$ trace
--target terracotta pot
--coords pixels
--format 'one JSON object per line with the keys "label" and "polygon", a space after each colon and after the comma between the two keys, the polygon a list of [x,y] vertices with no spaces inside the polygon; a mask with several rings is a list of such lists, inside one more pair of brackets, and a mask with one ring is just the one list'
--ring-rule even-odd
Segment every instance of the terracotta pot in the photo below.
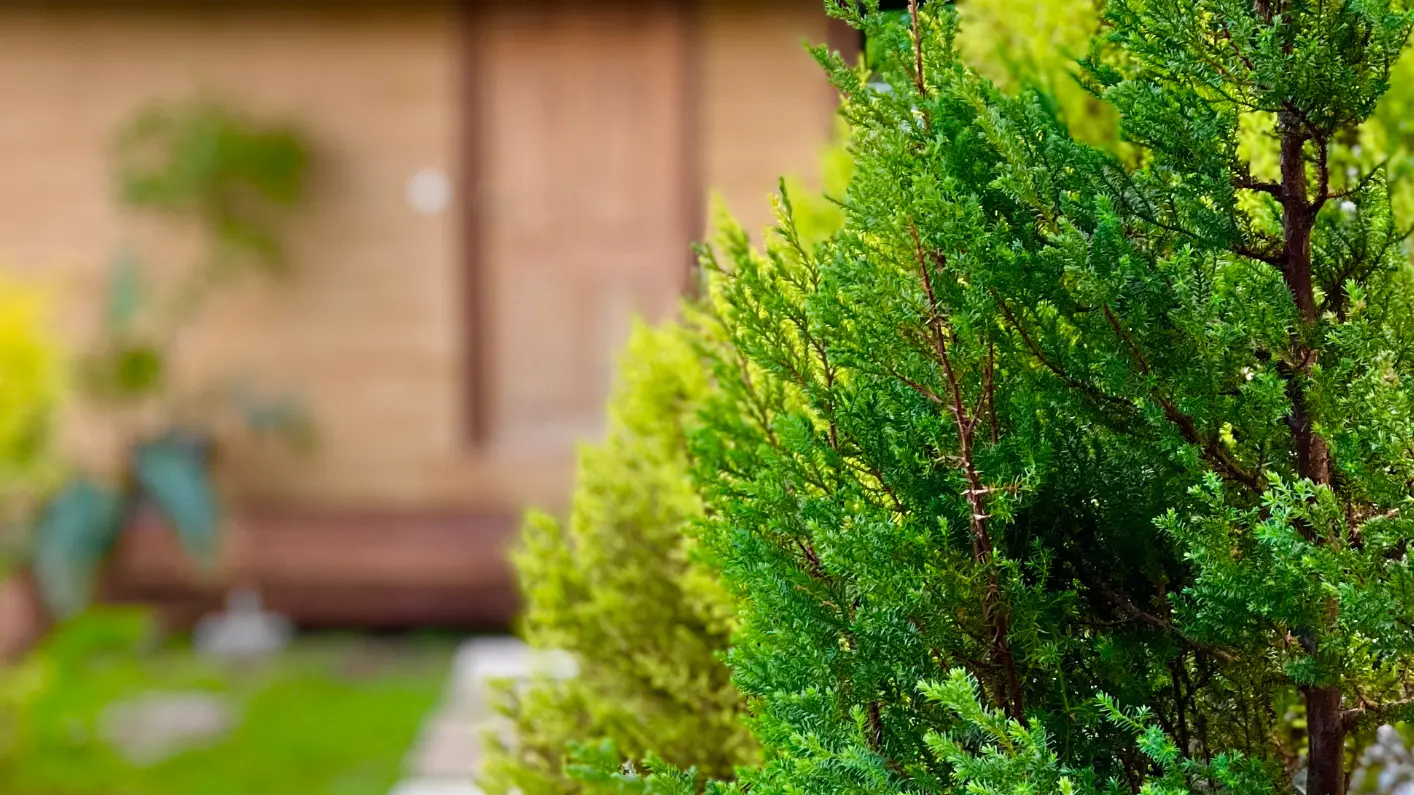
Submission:
{"label": "terracotta pot", "polygon": [[0,579],[0,663],[12,662],[18,659],[43,637],[51,622],[44,607],[32,575],[27,570],[18,570]]}

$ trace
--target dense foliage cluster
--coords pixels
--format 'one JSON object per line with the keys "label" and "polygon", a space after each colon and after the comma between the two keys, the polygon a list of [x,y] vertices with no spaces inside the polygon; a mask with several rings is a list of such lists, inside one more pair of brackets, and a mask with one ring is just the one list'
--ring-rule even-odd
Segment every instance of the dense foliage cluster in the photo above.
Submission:
{"label": "dense foliage cluster", "polygon": [[1407,497],[1414,472],[1414,429],[1406,384],[1414,335],[1410,275],[1382,169],[1359,170],[1352,151],[1406,41],[1411,15],[1390,2],[1110,0],[1104,36],[1085,63],[1087,85],[1117,112],[1133,161],[1076,140],[1036,94],[1005,95],[958,60],[952,9],[927,3],[905,23],[836,7],[887,51],[886,91],[826,52],[819,53],[845,98],[856,160],[842,231],[818,247],[800,240],[783,199],[780,238],[760,254],[734,229],[706,257],[711,306],[703,326],[715,386],[692,452],[709,507],[703,534],[740,606],[742,627],[729,656],[768,760],[736,785],[760,793],[795,792],[1208,790],[1343,793],[1352,763],[1346,741],[1407,707],[1414,645]]}

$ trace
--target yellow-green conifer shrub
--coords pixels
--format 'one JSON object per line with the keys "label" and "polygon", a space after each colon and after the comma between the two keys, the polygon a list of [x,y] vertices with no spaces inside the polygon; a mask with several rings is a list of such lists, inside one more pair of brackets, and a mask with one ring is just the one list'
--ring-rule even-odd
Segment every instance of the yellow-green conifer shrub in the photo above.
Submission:
{"label": "yellow-green conifer shrub", "polygon": [[534,794],[576,792],[582,787],[562,772],[571,744],[608,741],[629,759],[650,754],[721,777],[756,758],[755,744],[737,718],[742,704],[717,653],[727,645],[734,614],[717,580],[693,562],[687,527],[701,516],[702,505],[688,478],[684,422],[695,412],[709,384],[686,331],[673,323],[656,328],[638,323],[622,355],[618,382],[611,398],[605,440],[581,449],[576,490],[568,523],[539,512],[528,515],[514,561],[525,597],[524,636],[533,647],[566,650],[577,659],[579,675],[567,680],[537,680],[520,689],[503,691],[502,711],[513,722],[516,738],[511,744],[491,738],[483,785],[488,792]]}
{"label": "yellow-green conifer shrub", "polygon": [[[652,756],[720,778],[731,777],[735,766],[758,761],[757,747],[739,718],[744,708],[718,655],[728,647],[735,613],[715,574],[693,560],[691,529],[703,509],[688,473],[686,430],[711,387],[698,351],[708,343],[694,323],[639,324],[620,355],[618,380],[610,401],[605,441],[581,449],[570,520],[565,524],[539,511],[528,514],[513,561],[524,597],[523,635],[532,648],[565,650],[577,657],[579,677],[568,681],[538,680],[523,688],[502,690],[499,710],[511,721],[513,742],[495,734],[488,738],[483,788],[496,795],[518,790],[526,795],[581,792],[592,786],[564,772],[573,745],[593,745],[596,753],[626,760]],[[808,246],[823,240],[843,224],[843,212],[828,196],[841,196],[852,172],[852,158],[842,142],[822,154],[819,193],[794,180],[786,180],[796,201],[799,233]],[[730,224],[725,208],[717,208],[718,224]]]}
{"label": "yellow-green conifer shrub", "polygon": [[62,364],[58,347],[45,326],[45,304],[41,292],[0,280],[0,572],[3,568],[6,549],[18,541],[19,528],[53,469],[49,446],[54,419],[62,392]]}

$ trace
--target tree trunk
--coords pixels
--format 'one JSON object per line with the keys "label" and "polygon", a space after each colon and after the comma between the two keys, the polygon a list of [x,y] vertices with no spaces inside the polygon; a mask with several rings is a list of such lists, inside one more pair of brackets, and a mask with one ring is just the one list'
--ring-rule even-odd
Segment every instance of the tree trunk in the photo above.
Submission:
{"label": "tree trunk", "polygon": [[[1280,199],[1283,209],[1283,231],[1282,274],[1305,328],[1292,332],[1291,371],[1286,374],[1287,390],[1292,406],[1288,421],[1292,431],[1299,475],[1318,484],[1331,485],[1331,456],[1326,442],[1316,430],[1302,380],[1310,374],[1319,354],[1307,336],[1318,320],[1313,279],[1312,228],[1326,189],[1327,157],[1323,141],[1319,143],[1320,193],[1312,203],[1308,192],[1306,163],[1303,150],[1310,133],[1293,112],[1283,112],[1278,119],[1281,176]],[[1307,795],[1345,795],[1344,742],[1346,731],[1342,716],[1341,691],[1337,685],[1302,688],[1307,710],[1308,746]],[[1313,637],[1304,642],[1308,654],[1316,656],[1319,642]],[[1303,527],[1303,534],[1315,542],[1314,530]]]}
{"label": "tree trunk", "polygon": [[1340,689],[1333,685],[1302,688],[1306,704],[1308,733],[1308,765],[1306,795],[1344,795],[1345,785],[1344,762],[1344,741],[1346,732],[1342,716]]}
{"label": "tree trunk", "polygon": [[1284,117],[1279,125],[1281,180],[1281,203],[1283,207],[1283,275],[1304,323],[1310,324],[1316,321],[1316,308],[1312,277],[1312,231],[1314,215],[1308,196],[1306,167],[1303,150],[1307,137],[1300,131],[1298,121]]}

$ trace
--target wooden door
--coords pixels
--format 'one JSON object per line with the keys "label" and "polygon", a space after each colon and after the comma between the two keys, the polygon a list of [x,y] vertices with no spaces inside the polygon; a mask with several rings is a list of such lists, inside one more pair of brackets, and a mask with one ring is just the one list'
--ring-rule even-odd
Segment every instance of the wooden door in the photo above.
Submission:
{"label": "wooden door", "polygon": [[688,34],[679,2],[538,3],[476,12],[471,19],[475,69],[473,92],[475,225],[478,317],[472,330],[479,352],[472,384],[484,440],[499,454],[569,453],[575,440],[593,436],[599,428],[616,354],[635,314],[655,321],[673,313],[685,279],[695,211],[689,145]]}

